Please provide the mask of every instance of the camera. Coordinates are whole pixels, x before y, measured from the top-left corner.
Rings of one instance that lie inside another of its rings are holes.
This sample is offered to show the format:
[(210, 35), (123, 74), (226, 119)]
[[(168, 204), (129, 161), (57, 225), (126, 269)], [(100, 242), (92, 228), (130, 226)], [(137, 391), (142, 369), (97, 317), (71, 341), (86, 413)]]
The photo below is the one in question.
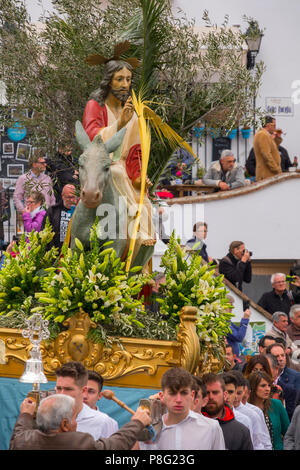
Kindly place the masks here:
[(243, 311), (244, 311), (250, 308), (250, 301), (248, 300), (243, 300)]

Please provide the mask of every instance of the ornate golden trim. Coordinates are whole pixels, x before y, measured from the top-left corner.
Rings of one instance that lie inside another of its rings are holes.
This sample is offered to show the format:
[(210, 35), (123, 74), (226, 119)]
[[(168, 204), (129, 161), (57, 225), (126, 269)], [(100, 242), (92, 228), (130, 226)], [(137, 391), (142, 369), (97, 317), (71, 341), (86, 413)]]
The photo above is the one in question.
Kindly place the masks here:
[[(161, 377), (166, 370), (174, 366), (181, 366), (193, 373), (197, 372), (200, 361), (200, 347), (195, 325), (196, 321), (197, 309), (193, 307), (184, 307), (180, 316), (180, 324), (177, 341), (163, 341), (135, 338), (118, 338), (113, 341), (111, 348), (92, 342), (85, 337), (90, 328), (95, 328), (96, 326), (85, 312), (81, 310), (73, 317), (66, 320), (64, 324), (68, 329), (60, 333), (55, 341), (45, 341), (41, 343), (41, 353), (43, 358), (44, 372), (49, 380), (55, 380), (55, 370), (63, 364), (70, 361), (80, 361), (89, 369), (97, 371), (103, 376), (106, 383), (112, 386), (121, 386), (147, 388), (160, 388)], [(5, 364), (0, 364), (0, 376), (13, 377), (20, 377), (24, 370), (24, 365), (30, 354), (31, 345), (28, 339), (23, 338), (21, 330), (0, 328), (0, 339), (5, 343)]]

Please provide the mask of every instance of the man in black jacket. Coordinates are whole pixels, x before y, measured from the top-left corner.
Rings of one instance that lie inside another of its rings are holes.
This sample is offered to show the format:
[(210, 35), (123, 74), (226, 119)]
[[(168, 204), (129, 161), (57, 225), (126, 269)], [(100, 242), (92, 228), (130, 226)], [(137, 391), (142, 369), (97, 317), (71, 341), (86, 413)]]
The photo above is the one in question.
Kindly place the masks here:
[(227, 393), (224, 381), (221, 375), (212, 373), (207, 373), (202, 378), (206, 386), (208, 400), (207, 404), (203, 409), (204, 416), (218, 420), (224, 435), (225, 445), (227, 450), (253, 450), (253, 445), (249, 429), (243, 424), (236, 420), (233, 412), (228, 405), (225, 404), (225, 398), (227, 398)]
[(189, 249), (193, 249), (193, 248), (197, 243), (198, 245), (195, 249), (206, 263), (213, 262), (213, 259), (208, 255), (207, 250), (207, 246), (204, 241), (206, 239), (207, 235), (208, 227), (206, 222), (197, 222), (193, 227), (193, 238), (189, 239), (186, 244), (187, 248)]
[(278, 343), (274, 343), (269, 346), (266, 351), (267, 354), (270, 354), (276, 358), (279, 365), (280, 372), (276, 382), (282, 389), (284, 394), (286, 410), (291, 421), (291, 419), (297, 404), (296, 400), (298, 395), (300, 391), (300, 373), (293, 369), (287, 367), (287, 363), (286, 350), (283, 345)]
[(68, 227), (68, 225), (76, 205), (77, 199), (75, 192), (75, 186), (67, 184), (69, 185), (65, 185), (62, 191), (62, 199), (59, 203), (49, 207), (45, 215), (42, 226), (42, 230), (44, 228), (47, 218), (52, 226), (55, 235), (50, 243), (49, 242), (48, 249), (54, 246), (61, 249), (65, 239)]
[(249, 251), (245, 249), (245, 244), (241, 241), (233, 241), (230, 245), (229, 249), (229, 253), (221, 259), (219, 266), (219, 270), (220, 274), (224, 274), (224, 277), (234, 285), (240, 290), (242, 291), (242, 282), (250, 283), (252, 278), (251, 256)]
[(263, 294), (257, 303), (263, 308), (271, 314), (277, 311), (285, 312), (289, 317), (290, 308), (293, 306), (291, 305), (300, 303), (300, 279), (297, 275), (293, 284), (296, 288), (296, 290), (292, 291), (287, 290), (286, 276), (284, 273), (274, 273), (271, 278), (272, 291), (266, 292)]

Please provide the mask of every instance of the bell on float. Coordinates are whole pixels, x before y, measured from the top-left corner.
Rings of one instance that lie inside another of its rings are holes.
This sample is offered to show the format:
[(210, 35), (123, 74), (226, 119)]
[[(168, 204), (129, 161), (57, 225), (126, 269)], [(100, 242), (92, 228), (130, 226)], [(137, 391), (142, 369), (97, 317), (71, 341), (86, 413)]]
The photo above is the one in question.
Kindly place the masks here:
[(48, 381), (44, 373), (42, 360), (40, 352), (38, 347), (34, 346), (31, 352), (31, 358), (25, 362), (25, 368), (24, 372), (18, 381), (25, 383), (33, 383), (37, 389), (36, 385), (42, 383), (47, 383)]
[(48, 322), (44, 320), (40, 314), (34, 314), (31, 318), (26, 320), (28, 328), (22, 332), (23, 338), (29, 338), (32, 344), (32, 348), (30, 353), (31, 357), (26, 362), (24, 372), (20, 378), (19, 381), (23, 383), (33, 383), (33, 390), (28, 393), (28, 397), (31, 397), (35, 399), (37, 407), (40, 399), (40, 383), (47, 383), (48, 381), (44, 373), (43, 364), (40, 348), (40, 343), (42, 339), (46, 339), (49, 337)]

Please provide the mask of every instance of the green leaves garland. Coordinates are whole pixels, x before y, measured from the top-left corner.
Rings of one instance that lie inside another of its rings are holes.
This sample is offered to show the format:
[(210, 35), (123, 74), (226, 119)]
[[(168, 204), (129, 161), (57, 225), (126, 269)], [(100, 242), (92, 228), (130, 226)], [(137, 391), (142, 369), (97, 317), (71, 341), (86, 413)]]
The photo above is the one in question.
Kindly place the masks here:
[[(25, 234), (23, 234), (20, 241), (13, 246), (13, 255), (7, 252), (3, 253), (5, 257), (4, 264), (0, 272), (0, 315), (7, 317), (19, 316), (21, 317), (30, 315), (31, 308), (38, 304), (33, 295), (41, 289), (41, 283), (47, 269), (51, 266), (55, 265), (57, 258), (57, 248), (52, 248), (47, 251), (47, 246), (54, 236), (50, 225), (47, 221), (44, 231), (40, 232), (32, 231), (26, 239)], [(4, 319), (0, 323), (1, 326)]]

